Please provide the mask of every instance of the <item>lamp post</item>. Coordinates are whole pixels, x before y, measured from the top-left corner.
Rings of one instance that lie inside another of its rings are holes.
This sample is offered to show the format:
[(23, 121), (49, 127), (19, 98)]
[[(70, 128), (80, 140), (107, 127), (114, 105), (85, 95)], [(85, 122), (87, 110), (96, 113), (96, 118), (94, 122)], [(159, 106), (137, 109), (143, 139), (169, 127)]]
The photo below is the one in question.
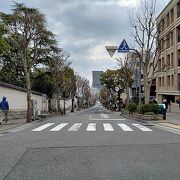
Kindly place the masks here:
[(113, 56), (116, 51), (118, 51), (118, 53), (129, 53), (129, 51), (134, 51), (137, 55), (139, 59), (139, 109), (140, 111), (141, 99), (141, 56), (139, 52), (135, 49), (129, 48), (129, 47), (126, 41), (125, 42), (125, 38), (120, 45), (119, 47), (117, 46), (107, 46), (105, 47), (110, 56), (110, 57), (114, 57)]

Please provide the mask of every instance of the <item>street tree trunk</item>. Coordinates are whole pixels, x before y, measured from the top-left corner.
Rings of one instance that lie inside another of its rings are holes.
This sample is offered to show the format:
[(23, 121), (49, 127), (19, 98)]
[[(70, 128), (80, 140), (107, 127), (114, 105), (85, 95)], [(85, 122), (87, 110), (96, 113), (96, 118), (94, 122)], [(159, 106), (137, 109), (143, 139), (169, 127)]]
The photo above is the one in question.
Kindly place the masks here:
[(74, 112), (74, 98), (72, 98), (72, 107), (71, 112)]
[(27, 92), (27, 117), (26, 122), (28, 123), (32, 122), (32, 110), (31, 95), (31, 89), (30, 74), (29, 69), (27, 63), (27, 61), (26, 60), (22, 61), (24, 62), (24, 69), (26, 78)]
[(148, 78), (147, 73), (143, 73), (144, 77), (144, 96), (145, 104), (149, 104), (150, 90), (150, 85), (148, 81)]

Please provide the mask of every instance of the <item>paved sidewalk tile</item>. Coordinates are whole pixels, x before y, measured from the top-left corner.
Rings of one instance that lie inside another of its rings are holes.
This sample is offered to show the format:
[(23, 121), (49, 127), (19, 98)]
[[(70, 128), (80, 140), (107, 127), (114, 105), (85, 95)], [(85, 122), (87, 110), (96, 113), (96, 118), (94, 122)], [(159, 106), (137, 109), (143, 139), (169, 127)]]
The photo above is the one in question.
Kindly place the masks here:
[(165, 123), (159, 123), (157, 124), (161, 125), (172, 128), (179, 129), (180, 129), (180, 124), (169, 123), (163, 122)]

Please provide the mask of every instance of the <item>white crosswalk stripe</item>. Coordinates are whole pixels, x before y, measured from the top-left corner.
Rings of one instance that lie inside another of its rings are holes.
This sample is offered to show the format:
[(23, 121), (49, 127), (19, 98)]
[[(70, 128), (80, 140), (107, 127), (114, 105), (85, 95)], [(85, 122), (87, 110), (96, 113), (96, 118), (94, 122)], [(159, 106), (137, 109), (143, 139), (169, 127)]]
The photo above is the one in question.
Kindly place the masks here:
[(32, 130), (33, 131), (41, 131), (47, 128), (48, 127), (53, 125), (55, 123), (48, 123), (46, 124), (41, 126), (37, 128)]
[(142, 125), (138, 124), (131, 124), (134, 126), (143, 131), (152, 131), (152, 130)]
[(125, 124), (119, 124), (118, 122), (118, 126), (124, 131), (133, 131), (130, 127)]
[[(121, 130), (129, 132), (131, 131), (135, 131), (135, 128), (131, 129), (133, 128), (129, 127), (130, 126), (125, 124), (119, 123), (116, 124), (117, 125), (121, 128)], [(68, 123), (62, 123), (58, 125), (57, 125), (48, 131), (52, 131), (56, 132), (59, 131), (65, 127), (66, 126), (70, 124)], [(98, 125), (102, 127), (103, 124), (104, 131), (115, 131), (113, 127), (113, 126), (115, 126), (115, 123), (112, 127), (112, 124), (110, 123), (103, 123), (100, 125)], [(71, 125), (68, 130), (68, 131), (72, 132), (73, 131), (79, 131), (80, 127), (84, 124), (82, 123), (76, 123), (72, 125)], [(151, 130), (151, 129), (144, 126), (140, 124), (130, 124), (133, 126), (137, 128), (142, 131), (146, 132), (150, 132), (154, 130)], [(47, 123), (43, 125), (32, 130), (33, 131), (42, 131), (51, 126), (55, 124), (56, 123)], [(87, 126), (86, 131), (96, 131), (96, 123), (89, 123)]]
[(77, 130), (81, 127), (82, 123), (75, 123), (73, 126), (68, 129), (68, 131), (79, 131)]
[(86, 130), (89, 131), (96, 131), (96, 123), (89, 123)]
[(114, 131), (114, 130), (111, 124), (107, 123), (103, 123), (104, 129), (104, 131)]
[(62, 123), (58, 125), (49, 131), (59, 131), (67, 125), (69, 124), (67, 123)]

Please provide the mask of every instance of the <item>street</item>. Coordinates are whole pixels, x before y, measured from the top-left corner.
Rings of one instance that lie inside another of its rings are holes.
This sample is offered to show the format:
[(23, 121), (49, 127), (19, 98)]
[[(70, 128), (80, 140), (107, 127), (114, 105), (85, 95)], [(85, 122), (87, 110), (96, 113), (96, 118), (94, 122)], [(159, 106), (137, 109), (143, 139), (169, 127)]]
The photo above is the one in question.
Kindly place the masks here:
[(179, 135), (171, 133), (153, 126), (149, 126), (142, 122), (123, 118), (116, 112), (109, 112), (101, 106), (95, 106), (95, 107), (79, 112), (69, 114), (64, 116), (54, 117), (44, 121), (35, 123), (31, 125), (8, 133), (1, 134), (0, 139), (0, 179), (13, 180), (62, 179), (112, 179), (127, 179), (138, 180), (142, 179), (165, 180), (179, 180), (180, 174), (180, 140)]

